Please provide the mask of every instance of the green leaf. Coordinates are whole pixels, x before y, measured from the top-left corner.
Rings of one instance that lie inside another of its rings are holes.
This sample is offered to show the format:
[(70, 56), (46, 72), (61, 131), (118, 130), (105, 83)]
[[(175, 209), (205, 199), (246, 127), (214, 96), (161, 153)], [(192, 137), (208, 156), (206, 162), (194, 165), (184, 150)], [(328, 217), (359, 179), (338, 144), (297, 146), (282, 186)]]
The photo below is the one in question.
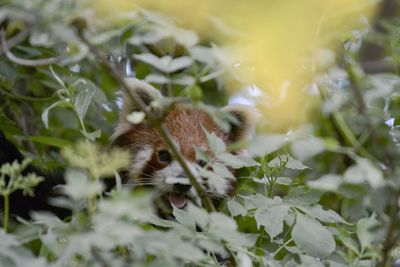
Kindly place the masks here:
[(288, 195), (284, 197), (284, 202), (291, 205), (306, 206), (312, 205), (318, 203), (323, 193), (319, 191), (313, 189), (307, 188), (303, 186), (299, 186), (299, 187), (294, 188), (290, 191)]
[(193, 58), (197, 61), (198, 61), (207, 65), (211, 65), (215, 64), (215, 59), (213, 54), (212, 53), (212, 49), (208, 47), (200, 46), (194, 46), (189, 49), (189, 52)]
[(119, 29), (115, 29), (98, 33), (97, 35), (91, 36), (90, 40), (92, 44), (98, 45), (106, 42), (113, 38), (120, 36), (123, 32), (124, 28), (117, 28)]
[[(187, 86), (191, 86), (195, 84), (196, 80), (195, 78), (189, 75), (181, 74), (177, 74), (172, 77), (172, 83), (178, 85)], [(196, 99), (201, 99), (202, 95), (201, 93), (200, 95), (196, 95), (199, 97)], [(195, 99), (197, 98), (192, 98)]]
[(209, 216), (207, 212), (203, 209), (196, 206), (191, 203), (188, 203), (187, 207), (187, 211), (190, 215), (195, 221), (198, 226), (202, 229), (205, 229), (209, 222)]
[(179, 209), (175, 207), (173, 207), (173, 214), (176, 220), (182, 224), (194, 230), (196, 229), (196, 223), (194, 218), (186, 211), (182, 209)]
[(208, 251), (220, 254), (221, 255), (225, 255), (226, 253), (224, 246), (222, 243), (215, 240), (207, 239), (201, 239), (198, 243), (199, 246), (203, 249), (207, 251)]
[(287, 155), (282, 155), (284, 156), (279, 156), (270, 161), (268, 164), (271, 168), (278, 167), (280, 166), (282, 162), (286, 162), (285, 167), (290, 169), (297, 170), (301, 170), (308, 169), (310, 168), (306, 166), (299, 161)]
[(182, 69), (186, 68), (192, 65), (193, 61), (194, 60), (190, 57), (180, 57), (172, 60), (168, 69), (169, 73), (175, 72)]
[(248, 196), (244, 196), (244, 205), (247, 210), (256, 209), (261, 209), (275, 204), (279, 204), (282, 203), (282, 202), (279, 197), (274, 197), (274, 199), (272, 199), (258, 193), (257, 194)]
[(329, 267), (348, 267), (348, 264), (345, 262), (338, 262), (331, 260), (327, 260), (329, 261), (325, 261), (327, 262)]
[(248, 147), (248, 151), (251, 156), (264, 156), (265, 154), (269, 154), (277, 150), (283, 146), (287, 141), (287, 139), (285, 135), (265, 135), (261, 136), (258, 136), (251, 141)]
[(252, 158), (246, 155), (240, 154), (239, 154), (235, 156), (243, 162), (245, 162), (246, 166), (245, 167), (261, 166), (260, 165), (260, 164)]
[(1, 114), (0, 115), (0, 130), (1, 130), (8, 135), (24, 135), (22, 131), (18, 128), (15, 122), (7, 118), (5, 115)]
[(315, 156), (315, 155), (319, 154), (325, 150), (325, 143), (320, 139), (314, 136), (312, 136), (305, 139), (297, 140), (295, 140), (291, 145), (292, 155), (302, 161), (304, 161)]
[(3, 229), (0, 229), (0, 241), (1, 239), (0, 247), (10, 246), (17, 246), (21, 243), (15, 238), (17, 237), (9, 234), (6, 234)]
[(94, 141), (101, 136), (101, 130), (97, 130), (93, 132), (87, 132), (81, 131), (83, 135), (87, 138), (92, 141)]
[(345, 172), (343, 177), (346, 182), (354, 184), (359, 184), (364, 182), (368, 182), (373, 188), (377, 188), (381, 186), (384, 182), (383, 175), (381, 171), (376, 167), (368, 160), (363, 158), (357, 158), (357, 164), (350, 167)]
[(317, 180), (307, 181), (307, 185), (312, 188), (328, 191), (336, 191), (339, 187), (342, 182), (342, 177), (338, 175), (334, 174), (326, 174), (328, 175), (324, 175), (318, 179)]
[(191, 30), (182, 29), (178, 28), (179, 29), (174, 29), (171, 34), (176, 40), (179, 43), (186, 47), (190, 47), (195, 45), (199, 40), (199, 38), (195, 32)]
[(301, 162), (300, 161), (293, 158), (289, 156), (288, 155), (288, 160), (285, 166), (285, 167), (290, 169), (299, 170), (310, 169), (309, 167), (305, 165)]
[(188, 86), (185, 90), (185, 95), (191, 98), (192, 99), (196, 100), (200, 100), (202, 98), (203, 94), (201, 87), (199, 85), (195, 84), (196, 85)]
[(312, 217), (313, 217), (323, 222), (328, 223), (341, 223), (350, 224), (344, 220), (341, 216), (334, 211), (332, 210), (324, 210), (321, 205), (314, 205), (316, 206), (308, 207), (299, 207), (300, 209)]
[(228, 185), (226, 179), (217, 174), (213, 171), (208, 170), (204, 168), (199, 167), (196, 169), (198, 169), (200, 176), (208, 179), (207, 182), (210, 188), (215, 191), (222, 194), (226, 192), (226, 189)]
[(301, 262), (301, 264), (296, 266), (299, 267), (323, 267), (325, 266), (322, 262), (317, 259), (313, 257), (311, 257), (307, 255), (301, 255), (301, 254), (299, 255)]
[(368, 218), (364, 218), (360, 219), (357, 223), (356, 228), (357, 235), (361, 245), (362, 249), (364, 249), (371, 246), (373, 241), (377, 239), (377, 236), (375, 231), (374, 230), (378, 225), (379, 227), (379, 223), (376, 219), (375, 220), (374, 215)]
[(171, 246), (169, 251), (170, 251), (172, 255), (183, 258), (187, 261), (192, 262), (197, 262), (205, 258), (203, 251), (196, 247), (191, 243), (187, 242), (184, 242), (176, 240), (176, 242), (173, 242), (172, 247)]
[(283, 185), (290, 185), (292, 182), (292, 178), (286, 177), (277, 177), (277, 178), (275, 182), (275, 183)]
[(44, 110), (41, 116), (41, 118), (46, 128), (48, 128), (49, 127), (48, 122), (48, 115), (49, 111), (55, 107), (60, 106), (66, 104), (71, 104), (65, 100), (61, 100), (54, 103), (48, 107)]
[(243, 206), (243, 205), (234, 200), (229, 200), (227, 203), (228, 208), (230, 212), (233, 217), (240, 215), (245, 216), (247, 215), (247, 211)]
[(66, 87), (64, 83), (61, 78), (57, 75), (51, 65), (50, 66), (50, 70), (53, 76), (62, 88), (66, 89)]
[(79, 92), (76, 97), (74, 103), (75, 109), (81, 121), (82, 120), (85, 118), (85, 117), (90, 104), (95, 94), (95, 91), (88, 88), (86, 88), (86, 89)]
[(226, 147), (225, 142), (214, 133), (210, 133), (205, 129), (204, 129), (207, 138), (208, 144), (212, 151), (213, 151), (214, 155), (218, 155), (225, 151), (226, 149)]
[(134, 55), (134, 59), (135, 58), (154, 67), (155, 68), (165, 73), (172, 73), (177, 71), (188, 67), (192, 65), (193, 61), (193, 59), (189, 57), (183, 56), (185, 57), (173, 58), (168, 55), (162, 57), (158, 57), (150, 53), (144, 53), (142, 54)]
[(61, 148), (67, 146), (73, 145), (73, 143), (67, 140), (59, 138), (46, 136), (28, 136), (27, 139), (32, 141), (35, 142), (44, 144), (56, 147), (60, 147)]
[(337, 230), (336, 234), (335, 234), (340, 241), (348, 248), (358, 255), (359, 255), (360, 251), (359, 250), (358, 244), (354, 238), (351, 237), (352, 233), (347, 231), (344, 229), (340, 228), (336, 228)]
[(138, 54), (134, 55), (134, 58), (139, 60), (143, 62), (161, 70), (163, 70), (164, 66), (161, 65), (161, 61), (160, 58), (150, 53), (144, 53), (142, 54)]
[(250, 241), (243, 235), (237, 231), (237, 226), (235, 221), (231, 218), (223, 214), (214, 212), (210, 214), (210, 222), (209, 226), (208, 233), (217, 238), (235, 245), (248, 247), (248, 246), (252, 245)]
[(207, 153), (201, 149), (197, 147), (193, 148), (195, 149), (196, 156), (196, 160), (202, 160), (206, 162), (210, 161), (209, 160)]
[(73, 199), (78, 200), (87, 198), (88, 196), (92, 196), (97, 195), (101, 193), (103, 188), (101, 183), (97, 181), (91, 181), (86, 173), (80, 170), (71, 168), (66, 171), (65, 177), (66, 181), (66, 185), (62, 187), (64, 192)]
[(167, 84), (170, 83), (170, 79), (164, 76), (165, 75), (157, 74), (150, 74), (145, 77), (145, 81), (149, 83), (163, 84)]
[(277, 204), (279, 205), (274, 205), (261, 209), (256, 210), (255, 214), (255, 218), (257, 223), (257, 227), (264, 226), (265, 230), (271, 238), (275, 237), (283, 231), (283, 225), (285, 217), (288, 213), (290, 206), (282, 204)]
[(234, 179), (236, 179), (235, 178), (231, 171), (223, 164), (218, 162), (214, 162), (212, 165), (212, 168), (215, 173), (221, 177), (225, 178)]
[(336, 245), (335, 241), (331, 233), (317, 221), (309, 216), (308, 215), (298, 214), (296, 218), (296, 222), (293, 228), (292, 233), (292, 237), (297, 246), (311, 256), (317, 257), (324, 258), (328, 257), (335, 249)]
[(228, 153), (222, 153), (217, 156), (218, 158), (219, 159), (229, 166), (236, 169), (244, 167), (258, 166), (260, 164), (250, 158), (240, 155), (235, 155)]
[(74, 94), (76, 90), (78, 93), (79, 91), (78, 95), (81, 92), (94, 92), (94, 94), (92, 98), (97, 104), (102, 104), (106, 102), (107, 98), (102, 89), (101, 89), (95, 84), (90, 80), (82, 78), (75, 79), (77, 78), (75, 77), (71, 77), (73, 78), (67, 78), (66, 80), (71, 84), (68, 89), (72, 92), (69, 93)]

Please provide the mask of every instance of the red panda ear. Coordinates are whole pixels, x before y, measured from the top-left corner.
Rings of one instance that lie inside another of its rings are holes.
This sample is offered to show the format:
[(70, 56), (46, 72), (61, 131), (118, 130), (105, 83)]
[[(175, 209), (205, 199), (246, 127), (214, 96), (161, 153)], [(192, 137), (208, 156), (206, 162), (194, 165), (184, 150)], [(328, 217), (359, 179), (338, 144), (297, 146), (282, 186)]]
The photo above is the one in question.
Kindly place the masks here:
[[(135, 111), (141, 111), (135, 104), (132, 100), (131, 96), (127, 92), (123, 92), (123, 103), (119, 115), (119, 120), (116, 128), (112, 137), (113, 141), (114, 140), (123, 134), (132, 129), (133, 124), (128, 121), (127, 118), (128, 115)], [(141, 99), (145, 105), (149, 106), (153, 101), (161, 98), (162, 96), (160, 92), (152, 86), (144, 81), (143, 80), (139, 80), (135, 78), (126, 78), (125, 80), (128, 86), (130, 91), (136, 93)]]
[(236, 122), (231, 122), (230, 124), (231, 128), (229, 132), (229, 142), (233, 143), (238, 141), (250, 139), (253, 134), (254, 134), (255, 130), (256, 123), (259, 119), (260, 115), (257, 109), (253, 107), (244, 105), (232, 105), (224, 107), (220, 110), (230, 113), (236, 120)]
[[(139, 80), (135, 78), (126, 78), (125, 80), (131, 92), (136, 93), (147, 106), (151, 104), (155, 100), (159, 99), (162, 97), (160, 92), (152, 86), (144, 81), (143, 80)], [(133, 102), (130, 95), (126, 92), (124, 92), (123, 97), (123, 104), (120, 115), (120, 120), (126, 120), (126, 116), (128, 116), (131, 112), (140, 110)]]

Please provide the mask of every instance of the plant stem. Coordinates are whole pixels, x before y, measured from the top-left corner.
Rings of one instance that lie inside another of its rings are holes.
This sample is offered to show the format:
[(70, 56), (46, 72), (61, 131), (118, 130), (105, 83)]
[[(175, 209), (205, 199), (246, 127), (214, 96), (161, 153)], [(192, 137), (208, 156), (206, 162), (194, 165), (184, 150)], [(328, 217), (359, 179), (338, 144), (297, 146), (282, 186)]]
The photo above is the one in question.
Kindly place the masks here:
[(61, 57), (54, 57), (42, 59), (23, 59), (16, 56), (11, 52), (6, 38), (5, 35), (4, 31), (1, 31), (0, 34), (1, 36), (2, 50), (5, 54), (8, 59), (13, 62), (19, 65), (28, 66), (42, 66), (47, 65), (56, 64), (61, 62)]
[[(356, 151), (358, 151), (360, 155), (373, 161), (374, 162), (378, 162), (375, 157), (371, 155), (368, 151), (364, 149), (353, 133), (340, 112), (338, 111), (333, 111), (332, 114), (332, 124), (336, 126), (338, 131), (338, 133), (342, 138), (344, 142), (344, 145), (354, 147)], [(323, 87), (319, 85), (319, 91), (322, 99), (325, 100), (327, 99), (326, 93)]]
[[(358, 110), (361, 116), (363, 116), (364, 122), (370, 135), (371, 139), (372, 148), (377, 152), (381, 148), (381, 144), (377, 136), (375, 128), (371, 121), (373, 121), (367, 111), (367, 106), (364, 99), (363, 95), (361, 91), (362, 85), (361, 80), (365, 77), (358, 77), (355, 68), (352, 64), (352, 59), (351, 57), (345, 61), (346, 67), (346, 72), (348, 73), (349, 79), (351, 83), (351, 88), (357, 102)], [(386, 165), (389, 166), (390, 171), (393, 171), (394, 167), (394, 161), (391, 155), (384, 149), (383, 158), (386, 162)]]
[(274, 252), (272, 253), (275, 255), (284, 248), (291, 242), (294, 240), (291, 238), (288, 240), (282, 245)]
[(268, 193), (268, 197), (271, 198), (272, 198), (273, 193), (273, 189), (275, 182), (275, 178), (273, 177), (272, 176), (269, 184)]
[(90, 215), (94, 215), (96, 211), (96, 195), (91, 194), (91, 195), (88, 196), (88, 210)]
[(3, 197), (4, 199), (4, 221), (3, 228), (6, 233), (7, 233), (8, 229), (9, 221), (9, 194), (5, 194)]
[[(31, 26), (33, 25), (26, 25), (26, 26), (25, 30), (22, 31), (13, 37), (9, 39), (7, 44), (9, 49), (10, 49), (15, 46), (19, 44), (25, 40), (28, 36), (32, 27)], [(0, 57), (4, 52), (4, 51), (0, 46)]]
[(397, 237), (395, 234), (396, 227), (398, 226), (398, 217), (399, 207), (398, 203), (400, 196), (400, 190), (397, 190), (394, 195), (392, 201), (390, 208), (390, 213), (389, 215), (390, 217), (388, 229), (386, 235), (385, 241), (383, 245), (382, 252), (383, 253), (382, 260), (379, 266), (381, 267), (385, 267), (386, 266), (388, 261), (389, 261), (390, 253), (394, 245), (396, 245), (397, 241)]

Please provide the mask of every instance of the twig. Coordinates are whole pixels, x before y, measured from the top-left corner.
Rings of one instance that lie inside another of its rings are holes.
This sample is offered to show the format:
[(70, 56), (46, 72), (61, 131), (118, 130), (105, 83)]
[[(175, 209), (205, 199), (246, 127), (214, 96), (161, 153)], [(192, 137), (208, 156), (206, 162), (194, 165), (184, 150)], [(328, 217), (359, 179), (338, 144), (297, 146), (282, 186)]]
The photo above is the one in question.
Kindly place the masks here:
[(23, 59), (16, 56), (11, 52), (9, 47), (3, 30), (0, 33), (1, 37), (2, 49), (5, 54), (9, 60), (19, 65), (28, 66), (42, 66), (54, 64), (58, 63), (62, 60), (61, 59), (60, 57), (54, 57), (43, 59), (33, 59), (35, 60), (27, 59)]
[[(364, 117), (364, 122), (369, 131), (372, 143), (372, 147), (376, 150), (381, 148), (379, 139), (378, 140), (376, 131), (372, 123), (370, 116), (367, 111), (367, 107), (361, 90), (362, 86), (360, 79), (359, 79), (355, 70), (352, 64), (352, 58), (347, 58), (345, 62), (346, 71), (349, 77), (349, 80), (351, 84), (351, 90), (353, 91), (355, 98), (357, 102), (359, 114)], [(386, 164), (390, 166), (389, 171), (393, 171), (395, 164), (393, 158), (385, 149), (383, 154)]]
[(349, 75), (349, 79), (351, 83), (351, 88), (353, 91), (356, 100), (358, 105), (358, 109), (361, 114), (365, 116), (366, 114), (366, 105), (363, 96), (361, 92), (361, 85), (354, 68), (352, 62), (352, 58), (348, 56), (345, 60), (345, 68), (348, 75)]
[[(337, 111), (333, 111), (329, 118), (340, 139), (344, 143), (342, 144), (354, 147), (359, 153), (365, 157), (371, 159), (375, 158), (371, 155), (364, 149), (347, 124), (341, 113)], [(322, 27), (327, 15), (330, 5), (328, 5), (324, 10), (317, 25), (317, 29), (315, 33), (315, 44), (317, 41), (320, 36), (321, 31)], [(323, 101), (327, 99), (327, 94), (325, 90), (322, 86), (318, 86), (319, 92)], [(316, 70), (316, 66), (315, 57), (313, 57), (312, 64), (313, 75), (315, 75)]]
[(3, 194), (4, 206), (4, 213), (3, 218), (4, 216), (3, 224), (3, 228), (4, 232), (8, 233), (9, 218), (10, 214), (9, 209), (9, 194), (5, 194), (4, 196)]
[[(344, 145), (354, 147), (356, 151), (358, 151), (360, 155), (373, 161), (378, 162), (373, 155), (371, 155), (368, 151), (364, 149), (358, 140), (353, 133), (340, 112), (336, 111), (332, 111), (332, 115), (330, 118), (331, 122), (335, 127), (337, 130), (339, 135), (343, 141)], [(319, 86), (319, 91), (322, 98), (324, 101), (327, 98), (325, 89), (321, 86)]]
[(168, 133), (161, 120), (156, 116), (149, 111), (146, 106), (142, 100), (136, 93), (129, 90), (129, 86), (126, 82), (121, 76), (117, 69), (107, 59), (101, 52), (98, 48), (89, 42), (85, 37), (83, 33), (83, 27), (78, 27), (83, 24), (76, 23), (76, 27), (78, 32), (78, 35), (82, 41), (84, 43), (88, 46), (90, 50), (100, 61), (109, 71), (110, 75), (114, 78), (131, 99), (138, 107), (141, 111), (145, 113), (146, 117), (151, 125), (155, 128), (162, 138), (170, 148), (173, 155), (179, 163), (187, 175), (191, 184), (192, 184), (195, 189), (197, 194), (200, 198), (204, 206), (208, 212), (212, 212), (216, 210), (212, 202), (203, 189), (189, 168), (183, 157), (173, 142)]
[[(8, 48), (10, 49), (15, 46), (24, 41), (27, 37), (29, 33), (29, 26), (28, 28), (22, 31), (13, 37), (8, 40), (7, 45), (8, 43)], [(2, 47), (0, 47), (0, 57), (4, 52), (4, 51)]]
[(388, 228), (386, 235), (385, 241), (383, 245), (382, 251), (383, 255), (382, 260), (379, 266), (382, 267), (386, 267), (386, 265), (389, 259), (390, 253), (393, 247), (396, 243), (398, 238), (394, 237), (394, 233), (398, 224), (398, 217), (399, 207), (398, 203), (400, 196), (400, 190), (397, 190), (397, 191), (394, 196), (390, 207), (390, 220)]

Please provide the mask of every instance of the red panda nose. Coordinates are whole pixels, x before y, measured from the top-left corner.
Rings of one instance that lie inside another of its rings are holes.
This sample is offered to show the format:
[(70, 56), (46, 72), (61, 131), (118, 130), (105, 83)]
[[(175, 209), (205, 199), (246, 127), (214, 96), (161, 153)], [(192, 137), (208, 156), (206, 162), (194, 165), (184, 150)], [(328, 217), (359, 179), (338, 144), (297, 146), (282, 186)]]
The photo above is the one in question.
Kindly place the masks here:
[(192, 186), (189, 184), (180, 184), (178, 183), (173, 185), (174, 189), (180, 193), (184, 193), (188, 192), (191, 188)]

